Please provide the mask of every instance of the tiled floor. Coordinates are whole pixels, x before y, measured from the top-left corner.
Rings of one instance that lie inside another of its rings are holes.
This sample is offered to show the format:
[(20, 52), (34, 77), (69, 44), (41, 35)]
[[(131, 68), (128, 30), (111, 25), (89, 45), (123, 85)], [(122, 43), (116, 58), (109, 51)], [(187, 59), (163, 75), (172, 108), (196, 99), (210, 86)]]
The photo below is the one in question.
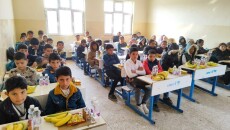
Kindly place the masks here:
[[(217, 97), (214, 97), (200, 90), (196, 89), (194, 96), (197, 99), (198, 103), (193, 103), (183, 98), (182, 99), (181, 107), (184, 111), (184, 113), (179, 113), (172, 109), (158, 102), (160, 109), (159, 113), (154, 112), (153, 117), (157, 123), (154, 126), (133, 111), (124, 104), (124, 100), (120, 98), (116, 103), (109, 100), (107, 97), (110, 88), (104, 88), (96, 81), (92, 78), (84, 75), (82, 70), (77, 67), (74, 62), (68, 60), (67, 64), (72, 70), (73, 76), (81, 80), (83, 85), (86, 87), (86, 101), (87, 105), (90, 105), (90, 99), (96, 96), (100, 104), (99, 108), (103, 117), (107, 122), (108, 130), (230, 130), (230, 91), (228, 90), (217, 87), (216, 89)], [(177, 98), (175, 94), (170, 94), (171, 99), (175, 102)], [(203, 86), (207, 88), (211, 88), (210, 85), (203, 84)], [(188, 92), (188, 88), (182, 91)]]

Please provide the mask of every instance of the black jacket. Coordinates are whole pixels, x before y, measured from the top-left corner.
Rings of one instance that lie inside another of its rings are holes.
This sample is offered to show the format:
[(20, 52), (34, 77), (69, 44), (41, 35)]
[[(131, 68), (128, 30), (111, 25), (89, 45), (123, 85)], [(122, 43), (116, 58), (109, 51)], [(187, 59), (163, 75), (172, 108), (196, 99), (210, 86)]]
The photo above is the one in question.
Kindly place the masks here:
[[(12, 105), (12, 103), (9, 97), (4, 100), (4, 101), (0, 103), (0, 124), (4, 124), (13, 122), (18, 121), (19, 121), (19, 117), (14, 109)], [(44, 113), (39, 102), (35, 99), (31, 97), (27, 96), (26, 101), (25, 99), (24, 105), (26, 109), (27, 114), (26, 115), (26, 119), (28, 119), (28, 110), (30, 105), (34, 105), (35, 107), (39, 107), (39, 110), (41, 110), (41, 116), (45, 115), (44, 114)]]
[(144, 54), (147, 55), (149, 50), (155, 50), (157, 53), (157, 48), (156, 47), (146, 46), (143, 51)]
[(168, 52), (164, 54), (162, 58), (161, 64), (162, 68), (164, 71), (168, 71), (168, 69), (173, 67), (174, 65), (178, 66), (179, 65), (178, 54), (179, 53), (169, 55)]
[(230, 60), (229, 55), (230, 57), (230, 54), (228, 50), (224, 51), (222, 51), (218, 48), (216, 48), (212, 53), (212, 55), (210, 59), (210, 61), (216, 62), (216, 63), (222, 60)]
[(77, 51), (77, 55), (78, 59), (84, 59), (85, 58), (85, 54), (82, 53), (85, 51), (85, 47), (81, 45), (79, 47), (78, 45)]

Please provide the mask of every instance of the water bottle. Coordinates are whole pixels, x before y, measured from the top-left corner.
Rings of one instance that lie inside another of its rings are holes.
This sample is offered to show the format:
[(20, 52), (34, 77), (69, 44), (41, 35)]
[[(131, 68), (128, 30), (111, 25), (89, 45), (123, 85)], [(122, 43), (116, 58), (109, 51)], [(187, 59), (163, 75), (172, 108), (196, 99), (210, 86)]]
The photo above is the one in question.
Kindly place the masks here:
[(44, 83), (46, 87), (47, 86), (51, 83), (50, 82), (48, 74), (45, 74), (45, 78), (44, 76), (45, 81)]
[(173, 71), (174, 76), (176, 74), (176, 70), (177, 68), (174, 64)]
[(91, 103), (93, 108), (91, 110), (94, 116), (95, 117), (96, 117), (100, 116), (100, 112), (98, 106), (98, 104), (99, 106), (98, 101), (96, 97), (94, 97), (91, 99)]
[(34, 128), (35, 130), (40, 128), (39, 127), (41, 123), (41, 115), (40, 117), (41, 112), (38, 107), (35, 107), (33, 113), (33, 118)]
[(40, 87), (44, 86), (44, 76), (41, 76), (39, 80), (39, 86), (42, 86)]
[(181, 67), (181, 65), (178, 69), (178, 75), (181, 75), (182, 70)]
[(157, 66), (156, 64), (155, 69), (156, 74), (158, 74), (158, 64)]
[(35, 106), (34, 105), (30, 105), (29, 109), (28, 110), (28, 130), (33, 130), (34, 125), (33, 120), (33, 114)]

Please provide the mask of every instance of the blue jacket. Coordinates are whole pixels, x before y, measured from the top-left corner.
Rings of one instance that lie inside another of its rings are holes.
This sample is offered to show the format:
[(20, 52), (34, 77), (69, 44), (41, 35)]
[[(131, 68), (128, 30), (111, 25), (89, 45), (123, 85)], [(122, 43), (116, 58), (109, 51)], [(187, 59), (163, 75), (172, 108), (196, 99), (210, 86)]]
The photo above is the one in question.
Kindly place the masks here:
[[(39, 47), (37, 51), (37, 56), (42, 56), (43, 52), (43, 46), (38, 45), (40, 46)], [(33, 46), (29, 46), (28, 51), (29, 54), (31, 55), (35, 55), (35, 50), (31, 47)]]
[(85, 54), (82, 53), (85, 51), (85, 47), (81, 45), (79, 47), (78, 45), (77, 51), (77, 55), (78, 59), (80, 59), (85, 58)]
[(57, 82), (55, 76), (56, 78), (56, 74), (54, 70), (53, 72), (53, 68), (51, 66), (47, 66), (46, 68), (42, 73), (43, 75), (48, 74), (50, 82), (51, 83), (56, 83)]
[(116, 70), (116, 67), (113, 66), (113, 64), (119, 64), (120, 62), (120, 61), (117, 55), (115, 54), (111, 55), (105, 54), (103, 57), (104, 63), (104, 67), (106, 71), (111, 70)]
[(69, 87), (70, 91), (70, 93), (68, 97), (65, 97), (62, 92), (59, 85), (57, 85), (54, 89), (49, 92), (48, 98), (45, 110), (45, 112), (47, 115), (63, 111), (78, 109), (86, 107), (85, 103), (82, 97), (82, 95), (79, 89), (75, 88), (77, 87), (72, 84), (74, 83), (71, 83)]

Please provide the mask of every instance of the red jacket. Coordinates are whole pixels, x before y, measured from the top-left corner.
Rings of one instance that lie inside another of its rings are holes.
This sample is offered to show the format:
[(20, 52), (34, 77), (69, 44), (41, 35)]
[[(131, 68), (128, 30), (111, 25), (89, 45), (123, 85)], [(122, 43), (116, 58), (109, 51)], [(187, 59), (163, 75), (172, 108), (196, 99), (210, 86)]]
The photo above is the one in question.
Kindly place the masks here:
[[(154, 62), (147, 61), (149, 60), (147, 59), (143, 62), (143, 66), (145, 70), (147, 75), (151, 74), (152, 68), (153, 66), (158, 65), (158, 73), (163, 71), (163, 70), (159, 62), (159, 60), (158, 62), (156, 58)], [(148, 65), (152, 64), (151, 65), (151, 66)]]

